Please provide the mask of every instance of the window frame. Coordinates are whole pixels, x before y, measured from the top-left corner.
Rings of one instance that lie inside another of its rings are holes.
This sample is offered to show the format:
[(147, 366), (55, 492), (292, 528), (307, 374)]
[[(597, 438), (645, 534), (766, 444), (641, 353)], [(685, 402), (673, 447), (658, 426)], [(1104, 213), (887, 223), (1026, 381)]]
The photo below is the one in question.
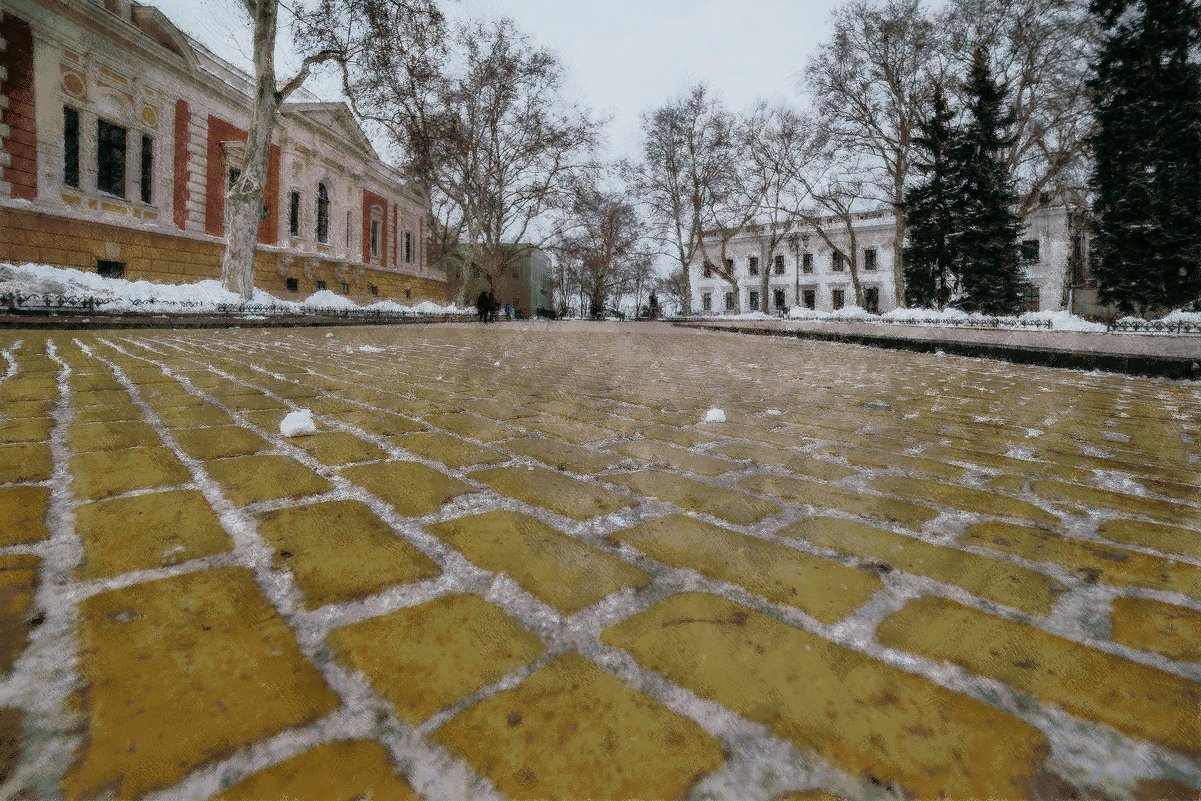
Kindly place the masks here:
[(840, 310), (845, 307), (845, 288), (835, 288), (831, 290), (831, 302), (832, 310)]
[(814, 272), (813, 259), (813, 253), (809, 252), (802, 253), (802, 273), (807, 274), (811, 274)]
[(407, 229), (404, 233), (404, 262), (407, 264), (413, 264), (413, 241), (412, 232)]
[(80, 189), (81, 170), (80, 169), (81, 115), (79, 110), (69, 105), (63, 105), (63, 184), (74, 189)]
[[(97, 116), (96, 171), (96, 191), (127, 200), (127, 181), (129, 138), (129, 129)], [(119, 169), (113, 169), (117, 166), (114, 162), (111, 149), (106, 157), (105, 146), (112, 147), (117, 143), (113, 131), (120, 131)], [(103, 180), (107, 185), (102, 185)]]
[(737, 307), (736, 292), (725, 292), (725, 311), (734, 311)]
[(783, 254), (775, 254), (773, 258), (773, 273), (776, 275), (785, 275), (785, 258)]
[(874, 247), (864, 249), (864, 270), (871, 272), (877, 271), (878, 267), (878, 249)]
[(758, 290), (748, 290), (748, 311), (760, 311), (760, 299)]
[(331, 205), (329, 191), (324, 181), (320, 181), (318, 185), (317, 210), (315, 231), (317, 243), (330, 245), (329, 230), (330, 207)]
[(712, 293), (707, 292), (701, 294), (702, 306), (702, 311), (712, 311)]
[[(1025, 264), (1039, 264), (1041, 260), (1041, 241), (1038, 237), (1033, 239), (1022, 240), (1020, 246), (1022, 262)], [(1032, 250), (1033, 258), (1029, 255)]]
[(154, 157), (154, 140), (150, 135), (143, 133), (141, 137), (140, 167), (139, 184), (140, 199), (143, 204), (152, 205), (153, 201)]
[(759, 256), (752, 255), (748, 257), (748, 274), (751, 276), (759, 276), (760, 274)]
[(300, 191), (296, 189), (291, 189), (289, 195), (289, 236), (293, 238), (300, 238), (301, 195)]

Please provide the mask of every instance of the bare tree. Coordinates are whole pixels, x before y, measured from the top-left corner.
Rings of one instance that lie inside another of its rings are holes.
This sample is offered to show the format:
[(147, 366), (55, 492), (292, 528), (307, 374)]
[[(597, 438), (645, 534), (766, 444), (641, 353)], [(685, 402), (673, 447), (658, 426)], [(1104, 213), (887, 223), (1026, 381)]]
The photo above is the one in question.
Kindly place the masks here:
[(702, 84), (695, 84), (685, 94), (643, 115), (644, 150), (637, 181), (642, 202), (646, 205), (670, 256), (682, 267), (684, 284), (683, 313), (691, 313), (691, 280), (688, 270), (699, 253), (713, 270), (737, 288), (736, 277), (726, 258), (726, 245), (753, 217), (757, 200), (756, 193), (748, 188), (744, 171), (747, 139), (744, 125)]
[(944, 64), (939, 30), (919, 0), (851, 0), (834, 13), (832, 37), (807, 67), (807, 77), (820, 117), (828, 122), (831, 134), (867, 168), (870, 180), (862, 187), (893, 208), (896, 224), (893, 255), (895, 290), (899, 304), (904, 298), (902, 260), (906, 230), (903, 204), (905, 187), (912, 171), (913, 137), (935, 84), (941, 80)]
[(658, 287), (663, 299), (672, 303), (678, 313), (684, 313), (685, 305), (690, 289), (686, 275), (687, 271), (683, 268), (677, 266), (662, 281)]
[(1014, 140), (1005, 155), (1009, 172), (1019, 184), (1019, 212), (1024, 215), (1041, 204), (1045, 192), (1069, 205), (1084, 206), (1087, 180), (1087, 137), (1094, 123), (1085, 83), (1089, 72), (1088, 59), (1099, 32), (1088, 10), (1088, 0), (1061, 0), (1051, 3), (1040, 0), (951, 0), (939, 26), (949, 31), (947, 51), (958, 73), (965, 74), (977, 47), (983, 46), (990, 55), (992, 72), (1006, 88), (1014, 121)]
[(823, 169), (815, 172), (802, 173), (801, 181), (814, 204), (800, 215), (801, 222), (815, 230), (820, 239), (831, 249), (834, 258), (849, 271), (856, 306), (864, 306), (864, 294), (860, 276), (858, 233), (854, 222), (862, 216), (862, 204), (872, 188), (870, 173), (859, 166), (851, 153), (830, 146), (819, 159)]
[(225, 202), (226, 247), (222, 262), (222, 284), (245, 300), (252, 298), (254, 256), (257, 233), (264, 216), (264, 198), (272, 136), (281, 104), (304, 83), (315, 65), (342, 58), (344, 54), (340, 49), (329, 47), (316, 48), (304, 58), (297, 72), (289, 80), (277, 83), (275, 53), (279, 15), (279, 0), (242, 0), (252, 25), (254, 80), (254, 102), (243, 153), (235, 168), (237, 177), (228, 186)]
[[(473, 263), (490, 279), (526, 256), (527, 247), (544, 247), (559, 235), (550, 213), (564, 206), (572, 180), (589, 170), (598, 124), (584, 109), (566, 102), (562, 95), (563, 67), (555, 54), (537, 45), (509, 19), (462, 22), (449, 31), (429, 28), (414, 42), (392, 27), (391, 14), (363, 14), (355, 57), (344, 61), (343, 82), (359, 116), (384, 128), (405, 155), (410, 171), (424, 183), (431, 196), (433, 237), (444, 263)], [(361, 9), (373, 9), (389, 0), (344, 0)], [(339, 40), (342, 28), (330, 27), (329, 35)]]
[(586, 296), (591, 313), (594, 317), (602, 312), (610, 298), (623, 294), (635, 266), (645, 260), (640, 245), (643, 227), (634, 203), (624, 192), (596, 188), (590, 180), (578, 180), (572, 188), (570, 205), (564, 217), (558, 251), (577, 266), (582, 295)]

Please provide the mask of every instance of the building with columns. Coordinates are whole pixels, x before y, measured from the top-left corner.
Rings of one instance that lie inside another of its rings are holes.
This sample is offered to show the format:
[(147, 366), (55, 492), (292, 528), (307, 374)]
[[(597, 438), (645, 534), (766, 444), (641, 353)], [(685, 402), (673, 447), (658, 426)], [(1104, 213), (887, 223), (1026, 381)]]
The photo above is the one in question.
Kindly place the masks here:
[[(881, 313), (897, 308), (894, 256), (895, 222), (891, 211), (870, 211), (853, 216), (854, 243), (841, 221), (830, 218), (821, 225), (830, 242), (813, 226), (799, 227), (769, 254), (766, 246), (771, 237), (752, 229), (734, 236), (727, 245), (726, 257), (736, 279), (737, 287), (706, 265), (701, 256), (689, 267), (693, 314), (718, 315), (760, 311), (772, 314), (795, 307), (831, 311), (856, 304), (848, 256), (854, 249), (866, 310)], [(1082, 239), (1071, 223), (1068, 210), (1060, 205), (1038, 208), (1026, 217), (1022, 245), (1026, 278), (1025, 305), (1027, 310), (1044, 311), (1072, 308), (1072, 262), (1081, 258)], [(764, 270), (768, 280), (768, 296), (761, 297)], [(714, 244), (709, 253), (718, 252)]]
[[(224, 245), (224, 193), (240, 162), (251, 108), (252, 78), (184, 34), (157, 9), (125, 0), (4, 0), (0, 24), (0, 261), (44, 263), (139, 279), (177, 283), (218, 277)], [(345, 104), (320, 102), (302, 89), (282, 106), (270, 156), (264, 215), (255, 262), (255, 285), (285, 298), (300, 298), (324, 288), (364, 301), (376, 298), (410, 301), (446, 299), (443, 269), (427, 263), (425, 241), (426, 196), (417, 185), (381, 161)]]

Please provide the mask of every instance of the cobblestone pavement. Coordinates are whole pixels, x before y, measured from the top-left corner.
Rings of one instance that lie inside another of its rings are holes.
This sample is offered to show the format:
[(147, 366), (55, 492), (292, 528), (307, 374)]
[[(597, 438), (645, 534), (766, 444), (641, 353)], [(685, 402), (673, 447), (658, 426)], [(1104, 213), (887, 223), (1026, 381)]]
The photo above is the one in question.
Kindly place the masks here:
[[(320, 330), (0, 333), (0, 797), (203, 799), (482, 799), (1196, 798), (1201, 787), (1201, 391), (1199, 386), (828, 344), (645, 327), (533, 324)], [(312, 409), (319, 434), (281, 438), (278, 423), (294, 408)], [(727, 423), (701, 423), (709, 407), (723, 408)]]

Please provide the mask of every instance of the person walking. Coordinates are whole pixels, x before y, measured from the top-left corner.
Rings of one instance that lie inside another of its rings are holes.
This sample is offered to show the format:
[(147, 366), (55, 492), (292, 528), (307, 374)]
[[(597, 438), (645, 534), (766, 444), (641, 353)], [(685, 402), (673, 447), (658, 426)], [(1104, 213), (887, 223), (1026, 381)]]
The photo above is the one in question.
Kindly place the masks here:
[(499, 303), (493, 291), (489, 290), (487, 297), (487, 304), (489, 311), (489, 320), (493, 322), (497, 321), (499, 307)]
[(490, 310), (489, 301), (489, 296), (487, 292), (482, 290), (477, 298), (476, 306), (477, 310), (477, 314), (481, 323), (488, 322)]

